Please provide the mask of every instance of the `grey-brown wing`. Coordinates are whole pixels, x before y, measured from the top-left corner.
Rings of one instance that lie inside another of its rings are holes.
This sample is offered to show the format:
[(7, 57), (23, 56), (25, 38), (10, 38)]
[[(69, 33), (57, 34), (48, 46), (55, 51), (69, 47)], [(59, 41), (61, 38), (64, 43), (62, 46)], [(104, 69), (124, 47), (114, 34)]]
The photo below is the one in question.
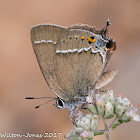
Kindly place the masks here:
[(56, 71), (56, 67), (54, 65), (54, 61), (56, 58), (56, 54), (55, 45), (58, 39), (64, 31), (65, 29), (65, 27), (57, 26), (58, 25), (46, 24), (35, 25), (31, 30), (31, 39), (33, 47), (35, 53), (43, 75), (49, 86), (56, 95), (62, 98), (66, 97), (65, 96), (65, 93), (63, 92), (61, 87), (60, 86), (59, 81), (55, 72)]
[[(85, 30), (79, 29), (71, 29), (66, 32), (63, 33), (63, 34), (56, 45), (56, 57), (55, 64), (57, 68), (56, 70), (56, 74), (58, 78), (62, 88), (67, 94), (67, 95), (72, 97), (75, 96), (83, 94), (84, 95), (87, 90), (88, 87), (93, 88), (95, 83), (101, 75), (105, 65), (105, 62), (103, 62), (103, 58), (96, 48), (95, 44), (97, 39), (99, 38), (99, 36), (91, 32)], [(94, 40), (93, 38), (94, 35)]]

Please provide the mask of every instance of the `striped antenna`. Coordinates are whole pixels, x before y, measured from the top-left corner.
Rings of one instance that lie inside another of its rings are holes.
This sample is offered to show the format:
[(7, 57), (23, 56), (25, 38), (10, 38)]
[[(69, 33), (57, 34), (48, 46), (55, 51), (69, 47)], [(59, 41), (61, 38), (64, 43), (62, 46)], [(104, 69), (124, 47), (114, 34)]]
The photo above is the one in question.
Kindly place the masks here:
[(43, 99), (47, 98), (48, 100), (48, 98), (57, 99), (54, 97), (41, 97), (37, 98), (31, 97), (27, 97), (24, 99)]
[(34, 109), (36, 109), (50, 102), (51, 101), (56, 100), (56, 98), (52, 99), (46, 102), (35, 107)]

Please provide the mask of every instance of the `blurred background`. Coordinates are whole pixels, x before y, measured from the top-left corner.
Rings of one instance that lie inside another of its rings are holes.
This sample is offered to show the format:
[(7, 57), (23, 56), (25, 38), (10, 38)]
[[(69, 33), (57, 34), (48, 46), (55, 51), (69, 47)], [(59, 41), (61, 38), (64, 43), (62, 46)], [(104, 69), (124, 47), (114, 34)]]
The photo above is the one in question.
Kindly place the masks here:
[[(140, 101), (140, 57), (140, 0), (118, 0), (114, 1), (110, 0), (26, 0), (22, 1), (16, 0), (8, 1), (10, 0), (0, 0), (0, 133), (6, 132), (23, 134), (30, 133), (43, 134), (46, 132), (61, 132), (62, 134), (60, 138), (46, 138), (49, 140), (53, 140), (55, 139), (60, 140), (64, 139), (63, 135), (67, 135), (73, 126), (69, 119), (69, 110), (60, 110), (53, 106), (54, 101), (34, 111), (34, 107), (45, 101), (41, 100), (25, 100), (25, 97), (30, 96), (36, 97), (49, 96), (55, 96), (46, 83), (42, 75), (34, 53), (30, 39), (30, 31), (32, 26), (41, 23), (51, 23), (66, 26), (77, 23), (83, 23), (95, 26), (99, 29), (102, 29), (105, 25), (108, 18), (112, 24), (109, 28), (109, 35), (117, 41), (117, 48), (112, 57), (107, 68), (108, 70), (113, 69), (118, 69), (119, 72), (111, 84), (105, 87), (105, 89), (111, 88), (114, 90), (115, 94), (122, 93), (129, 98), (132, 103), (137, 105)], [(140, 139), (140, 124), (132, 121), (119, 127), (111, 133), (111, 139), (116, 140), (120, 139), (123, 140)], [(105, 140), (105, 136), (98, 136), (93, 139), (96, 140)], [(16, 138), (19, 139), (40, 139), (38, 138)], [(102, 122), (100, 122), (98, 127), (102, 127)], [(0, 138), (1, 139), (8, 140), (11, 138)]]

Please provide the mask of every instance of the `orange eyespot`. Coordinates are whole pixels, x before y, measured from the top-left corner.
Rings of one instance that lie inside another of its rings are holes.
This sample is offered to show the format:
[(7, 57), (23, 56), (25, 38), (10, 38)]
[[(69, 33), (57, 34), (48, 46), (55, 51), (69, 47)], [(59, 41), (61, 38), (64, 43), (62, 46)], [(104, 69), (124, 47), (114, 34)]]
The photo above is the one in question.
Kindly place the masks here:
[(114, 51), (115, 49), (114, 45), (112, 45), (111, 49), (110, 47), (110, 52)]
[(90, 94), (85, 95), (88, 96), (90, 96)]
[(88, 43), (90, 44), (96, 41), (93, 36), (88, 38)]
[(85, 40), (86, 38), (87, 37), (83, 36), (82, 35), (81, 40)]

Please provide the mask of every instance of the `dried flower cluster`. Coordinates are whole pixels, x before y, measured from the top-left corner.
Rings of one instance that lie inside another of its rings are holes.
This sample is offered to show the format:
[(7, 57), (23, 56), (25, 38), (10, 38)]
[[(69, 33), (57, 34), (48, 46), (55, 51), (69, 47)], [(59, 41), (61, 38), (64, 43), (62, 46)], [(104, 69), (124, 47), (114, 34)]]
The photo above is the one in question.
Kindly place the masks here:
[[(109, 91), (105, 94), (95, 94), (95, 96), (92, 100), (92, 97), (88, 97), (87, 100), (88, 103), (89, 101), (88, 107), (88, 111), (91, 113), (85, 115), (82, 113), (80, 113), (76, 116), (78, 116), (76, 119), (76, 124), (71, 131), (67, 137), (67, 140), (92, 140), (94, 136), (104, 134), (105, 132), (106, 136), (106, 139), (108, 140), (110, 139), (110, 135), (109, 134), (110, 130), (114, 129), (121, 124), (124, 123), (131, 121), (132, 119), (137, 122), (139, 122), (140, 121), (140, 117), (137, 113), (136, 115), (139, 105), (135, 106), (136, 105), (131, 105), (130, 101), (122, 94), (123, 95), (120, 94), (115, 98), (112, 90), (107, 90)], [(105, 129), (101, 130), (97, 130), (98, 119), (102, 116), (105, 127)], [(109, 119), (113, 118), (114, 116), (114, 121), (109, 125), (111, 126), (107, 126), (106, 120)]]

